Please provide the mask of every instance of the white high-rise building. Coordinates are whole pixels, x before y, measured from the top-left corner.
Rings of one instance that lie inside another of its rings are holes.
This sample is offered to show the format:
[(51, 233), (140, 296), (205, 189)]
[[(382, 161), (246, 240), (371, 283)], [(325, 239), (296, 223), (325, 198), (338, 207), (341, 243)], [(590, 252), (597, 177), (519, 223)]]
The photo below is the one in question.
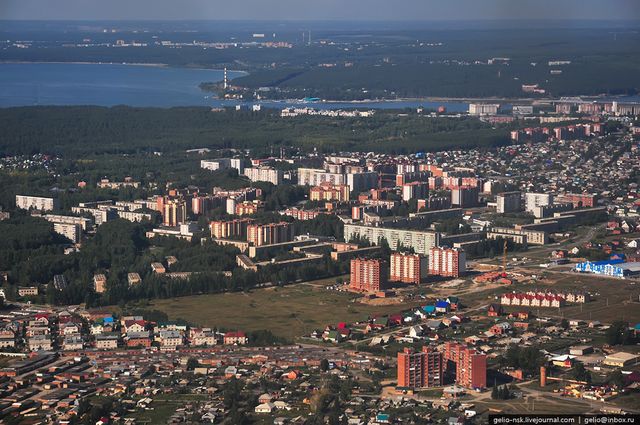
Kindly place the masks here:
[(527, 212), (533, 213), (536, 207), (540, 207), (552, 205), (554, 201), (554, 198), (552, 194), (542, 193), (525, 193), (525, 208)]

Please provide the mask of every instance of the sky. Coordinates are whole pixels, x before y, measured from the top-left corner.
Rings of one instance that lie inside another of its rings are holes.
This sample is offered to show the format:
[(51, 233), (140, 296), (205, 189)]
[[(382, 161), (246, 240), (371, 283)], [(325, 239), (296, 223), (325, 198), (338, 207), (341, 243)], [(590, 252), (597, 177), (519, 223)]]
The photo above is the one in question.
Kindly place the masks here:
[(263, 20), (278, 21), (313, 20), (317, 21), (332, 20), (446, 21), (453, 20), (510, 20), (515, 19), (538, 20), (554, 19), (567, 20), (640, 20), (640, 0), (222, 0), (0, 0), (0, 20), (166, 20)]

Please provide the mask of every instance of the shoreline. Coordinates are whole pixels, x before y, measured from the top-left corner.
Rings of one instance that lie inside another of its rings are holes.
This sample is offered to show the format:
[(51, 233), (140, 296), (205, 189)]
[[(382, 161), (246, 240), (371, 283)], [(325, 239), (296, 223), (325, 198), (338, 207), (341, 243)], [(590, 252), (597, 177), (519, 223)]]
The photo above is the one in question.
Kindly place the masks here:
[[(0, 60), (0, 64), (54, 64), (89, 65), (110, 65), (133, 66), (157, 68), (169, 68), (190, 70), (211, 71), (217, 71), (221, 72), (225, 69), (182, 66), (176, 66), (163, 63), (128, 62), (105, 62), (83, 61), (27, 61), (5, 60)], [(248, 75), (248, 71), (238, 70), (226, 70), (230, 73), (238, 73)]]

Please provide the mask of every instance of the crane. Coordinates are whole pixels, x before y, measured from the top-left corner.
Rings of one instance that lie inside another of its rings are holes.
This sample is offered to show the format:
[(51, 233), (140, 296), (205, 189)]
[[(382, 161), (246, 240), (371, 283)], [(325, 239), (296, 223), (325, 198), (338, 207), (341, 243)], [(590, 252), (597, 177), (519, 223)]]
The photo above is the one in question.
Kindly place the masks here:
[(507, 264), (507, 260), (508, 246), (506, 238), (504, 241), (503, 248), (503, 259), (502, 264), (503, 272), (503, 276), (506, 277)]

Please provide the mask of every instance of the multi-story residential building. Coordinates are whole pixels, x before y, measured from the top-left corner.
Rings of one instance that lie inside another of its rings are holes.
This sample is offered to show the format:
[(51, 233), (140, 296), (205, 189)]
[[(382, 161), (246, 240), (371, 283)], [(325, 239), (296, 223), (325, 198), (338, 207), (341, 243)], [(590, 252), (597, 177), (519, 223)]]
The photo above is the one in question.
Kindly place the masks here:
[(503, 214), (508, 213), (517, 212), (521, 210), (521, 192), (517, 191), (510, 192), (505, 192), (499, 193), (496, 197), (496, 207), (497, 213)]
[(443, 354), (429, 347), (423, 347), (422, 351), (416, 352), (410, 348), (405, 348), (404, 351), (398, 353), (397, 362), (397, 379), (398, 387), (419, 389), (420, 388), (428, 388), (443, 385)]
[(183, 199), (169, 199), (164, 201), (163, 206), (162, 214), (163, 218), (163, 225), (171, 227), (175, 227), (186, 222), (188, 218), (187, 215), (186, 201)]
[(444, 358), (447, 362), (447, 369), (455, 366), (455, 380), (457, 384), (468, 388), (477, 389), (482, 389), (486, 388), (486, 382), (487, 358), (485, 354), (481, 354), (463, 344), (449, 341), (445, 345)]
[(53, 223), (53, 231), (65, 237), (75, 244), (81, 242), (82, 230), (81, 225), (77, 224)]
[(346, 173), (346, 183), (349, 187), (351, 191), (360, 192), (376, 188), (378, 187), (378, 183), (379, 175), (377, 172), (356, 172), (352, 173)]
[(239, 158), (219, 158), (221, 159), (207, 160), (201, 160), (200, 166), (204, 169), (214, 171), (231, 168), (238, 170), (238, 174), (242, 175), (244, 170), (244, 163), (243, 159)]
[(318, 186), (323, 183), (329, 183), (333, 185), (342, 185), (346, 184), (346, 177), (342, 172), (336, 173), (328, 172), (322, 169), (302, 168), (298, 168), (298, 185)]
[(240, 331), (236, 331), (232, 332), (226, 332), (224, 335), (223, 341), (225, 345), (244, 345), (248, 343), (248, 337), (244, 332)]
[(451, 189), (451, 205), (456, 206), (463, 208), (472, 207), (478, 205), (479, 189), (478, 187), (459, 187), (457, 188)]
[(598, 197), (594, 194), (583, 194), (565, 193), (565, 194), (558, 196), (558, 202), (568, 202), (573, 204), (574, 208), (595, 207), (597, 204)]
[(284, 174), (282, 170), (277, 169), (269, 167), (257, 167), (253, 168), (248, 168), (244, 170), (244, 175), (250, 180), (254, 182), (260, 181), (267, 182), (271, 183), (276, 186), (282, 184), (284, 178)]
[(235, 220), (219, 221), (213, 221), (210, 223), (211, 237), (218, 239), (236, 239), (245, 238), (247, 234), (247, 227), (255, 221), (251, 219), (233, 219)]
[(35, 287), (19, 287), (18, 290), (18, 295), (22, 297), (27, 296), (37, 296), (38, 294), (38, 287), (33, 286)]
[(552, 205), (554, 198), (552, 194), (546, 193), (533, 193), (529, 192), (525, 194), (525, 209), (527, 212), (534, 213), (538, 207), (544, 207)]
[(59, 208), (59, 200), (56, 198), (42, 197), (23, 195), (16, 195), (16, 207), (20, 209), (28, 210), (32, 209), (42, 211), (51, 211), (55, 210)]
[(378, 245), (382, 239), (386, 240), (392, 250), (398, 250), (399, 246), (413, 249), (415, 253), (429, 255), (429, 249), (440, 244), (440, 233), (431, 231), (406, 230), (395, 228), (378, 227), (372, 226), (353, 224), (344, 224), (344, 237), (346, 241), (359, 238), (365, 239), (374, 245)]
[(428, 268), (428, 262), (427, 257), (419, 254), (397, 253), (392, 253), (390, 259), (390, 280), (399, 282), (416, 284), (420, 284), (423, 278), (427, 276)]
[(541, 205), (533, 207), (531, 211), (535, 218), (546, 218), (551, 217), (557, 212), (563, 212), (568, 211), (573, 209), (573, 204), (569, 202), (565, 203), (560, 203), (545, 205)]
[(429, 274), (448, 277), (458, 277), (466, 272), (466, 256), (464, 251), (459, 248), (446, 248), (434, 247), (429, 250)]
[(52, 223), (69, 224), (76, 224), (80, 226), (83, 231), (87, 231), (91, 226), (92, 220), (84, 217), (80, 217), (60, 215), (49, 214), (45, 214), (41, 217)]
[(403, 201), (409, 201), (413, 199), (424, 199), (428, 197), (429, 188), (428, 183), (424, 182), (419, 182), (415, 181), (402, 185), (402, 197)]
[(93, 278), (93, 286), (96, 293), (104, 293), (106, 290), (107, 283), (107, 279), (105, 275), (103, 274), (95, 274)]
[(478, 116), (483, 115), (496, 115), (499, 109), (500, 105), (498, 104), (484, 104), (470, 103), (469, 106), (469, 114)]
[(244, 215), (250, 215), (258, 213), (263, 207), (263, 203), (259, 201), (247, 201), (241, 202), (236, 204), (234, 200), (234, 207), (233, 205), (235, 215), (243, 216)]
[(350, 191), (348, 185), (334, 185), (325, 182), (319, 185), (320, 186), (315, 186), (310, 189), (310, 201), (326, 201), (347, 202), (349, 199)]
[(549, 243), (549, 235), (546, 231), (536, 230), (531, 230), (524, 228), (520, 229), (499, 227), (495, 227), (491, 229), (491, 233), (495, 234), (508, 235), (521, 235), (526, 236), (526, 243), (533, 245), (544, 245)]
[(383, 260), (375, 259), (367, 259), (357, 258), (350, 261), (350, 289), (356, 291), (374, 293), (386, 289), (388, 272), (386, 264)]
[(294, 234), (294, 230), (290, 223), (282, 222), (280, 223), (258, 224), (252, 224), (247, 226), (247, 241), (255, 246), (259, 246), (275, 244), (286, 242), (293, 240)]

